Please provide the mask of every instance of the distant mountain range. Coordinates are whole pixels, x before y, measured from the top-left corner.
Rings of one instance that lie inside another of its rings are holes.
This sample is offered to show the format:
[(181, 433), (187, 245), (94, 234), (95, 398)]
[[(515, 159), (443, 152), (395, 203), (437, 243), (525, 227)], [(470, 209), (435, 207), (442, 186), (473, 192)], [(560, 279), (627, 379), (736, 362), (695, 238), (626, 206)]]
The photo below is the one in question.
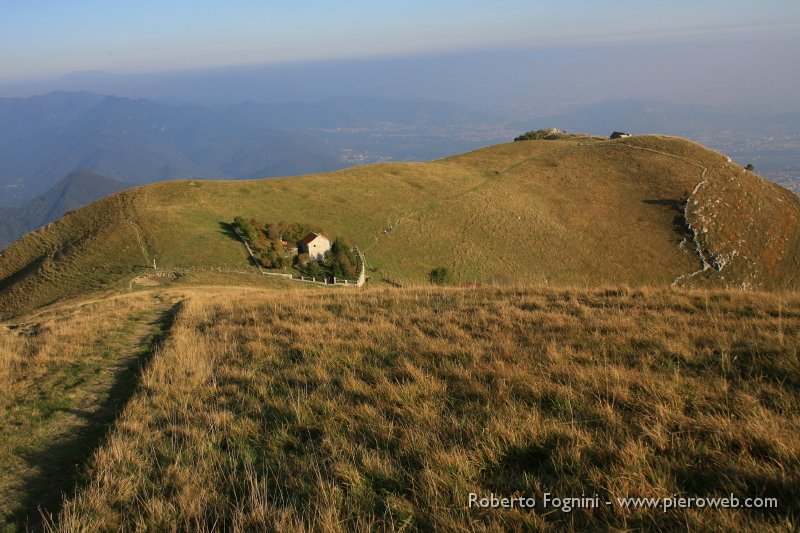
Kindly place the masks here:
[(154, 101), (100, 96), (83, 93), (54, 93), (40, 97), (0, 100), (0, 185), (5, 191), (3, 204), (12, 204), (28, 200), (46, 190), (69, 173), (80, 168), (88, 168), (113, 178), (143, 183), (181, 177), (200, 176), (215, 178), (261, 177), (330, 170), (344, 166), (334, 151), (300, 136), (238, 123), (217, 112), (197, 106), (163, 104)]
[(488, 139), (504, 139), (504, 134), (474, 134), (489, 118), (461, 106), (440, 102), (378, 98), (336, 97), (309, 103), (268, 104), (248, 102), (217, 109), (177, 102), (104, 96), (83, 92), (57, 92), (26, 98), (0, 98), (0, 209), (0, 249), (26, 232), (58, 218), (63, 213), (131, 185), (181, 178), (243, 179), (296, 175), (334, 170), (363, 163), (397, 160), (427, 160), (482, 146)]
[[(800, 112), (779, 114), (751, 109), (720, 108), (634, 100), (601, 102), (548, 113), (520, 110), (516, 116), (476, 111), (457, 104), (427, 100), (338, 96), (319, 101), (277, 104), (248, 101), (229, 106), (205, 107), (169, 98), (157, 100), (125, 98), (80, 92), (57, 92), (25, 98), (0, 98), (0, 206), (15, 207), (36, 203), (37, 209), (3, 210), (0, 219), (0, 246), (78, 206), (77, 199), (89, 203), (116, 189), (98, 185), (98, 176), (126, 186), (180, 178), (242, 179), (296, 175), (334, 170), (360, 164), (391, 161), (425, 161), (509, 140), (523, 131), (552, 127), (604, 136), (617, 129), (634, 133), (664, 133), (690, 138), (731, 156), (740, 165), (752, 163), (760, 174), (800, 193)], [(71, 204), (54, 202), (52, 192), (64, 186), (69, 185)], [(76, 180), (71, 174), (82, 168), (96, 173), (94, 180)]]
[(22, 235), (58, 219), (66, 212), (77, 209), (103, 197), (128, 188), (133, 185), (115, 179), (109, 178), (88, 170), (80, 170), (70, 174), (46, 192), (18, 207), (0, 207), (0, 249), (12, 242)]
[[(81, 168), (91, 169), (106, 176), (139, 184), (177, 178), (195, 177), (235, 179), (292, 175), (333, 170), (365, 162), (385, 160), (430, 159), (477, 146), (481, 143), (437, 134), (438, 130), (458, 128), (467, 121), (474, 123), (482, 118), (460, 106), (431, 101), (341, 97), (308, 104), (263, 104), (248, 102), (218, 110), (198, 106), (82, 93), (56, 92), (42, 96), (0, 99), (0, 205), (18, 205), (47, 190), (69, 173)], [(406, 136), (405, 142), (397, 142), (397, 136)], [(409, 142), (410, 129), (416, 133)]]

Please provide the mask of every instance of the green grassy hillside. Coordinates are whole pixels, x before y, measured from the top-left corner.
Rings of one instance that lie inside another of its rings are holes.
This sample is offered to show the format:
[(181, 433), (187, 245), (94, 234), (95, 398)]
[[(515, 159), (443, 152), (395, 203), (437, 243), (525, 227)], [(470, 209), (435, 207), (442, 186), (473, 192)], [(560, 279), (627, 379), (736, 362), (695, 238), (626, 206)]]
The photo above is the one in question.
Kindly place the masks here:
[[(659, 136), (641, 136), (613, 142), (584, 138), (504, 144), (433, 162), (371, 165), (328, 174), (255, 181), (185, 181), (161, 183), (123, 192), (81, 209), (9, 246), (0, 256), (0, 313), (9, 315), (85, 291), (125, 287), (136, 273), (156, 259), (160, 267), (247, 265), (244, 249), (221, 226), (237, 215), (268, 221), (300, 221), (317, 225), (358, 244), (366, 251), (372, 284), (384, 280), (403, 285), (426, 283), (429, 270), (442, 265), (455, 272), (455, 282), (571, 286), (593, 286), (610, 283), (775, 289), (798, 287), (800, 202), (795, 195), (727, 161), (726, 157), (683, 139)], [(685, 219), (682, 211), (693, 193)]]

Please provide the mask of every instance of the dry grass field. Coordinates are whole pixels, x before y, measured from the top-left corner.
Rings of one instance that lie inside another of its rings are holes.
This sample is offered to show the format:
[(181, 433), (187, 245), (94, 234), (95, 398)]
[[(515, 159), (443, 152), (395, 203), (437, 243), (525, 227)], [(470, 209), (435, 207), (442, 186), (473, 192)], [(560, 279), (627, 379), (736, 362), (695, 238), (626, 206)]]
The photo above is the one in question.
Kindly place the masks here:
[[(797, 295), (700, 291), (615, 289), (571, 290), (494, 288), (287, 292), (185, 288), (129, 295), (130, 314), (146, 303), (158, 306), (181, 302), (166, 340), (155, 349), (138, 378), (138, 385), (105, 439), (89, 458), (84, 476), (47, 527), (55, 531), (162, 530), (213, 531), (363, 531), (649, 530), (794, 531), (798, 526), (800, 491), (800, 299)], [(617, 504), (564, 511), (541, 507), (544, 493), (565, 497), (598, 495), (605, 503), (620, 497), (723, 496), (778, 498), (777, 509), (626, 509)], [(469, 508), (468, 493), (534, 496), (540, 504), (534, 510)], [(39, 333), (26, 339), (7, 331), (4, 343), (36, 345)], [(28, 379), (11, 365), (3, 380)], [(111, 321), (125, 324), (128, 310)]]
[(140, 295), (47, 310), (27, 318), (25, 322), (0, 327), (0, 466), (0, 526), (7, 522), (23, 523), (38, 520), (37, 506), (46, 509), (57, 508), (63, 492), (73, 487), (79, 473), (77, 464), (98, 445), (107, 427), (117, 414), (117, 408), (129, 399), (135, 384), (135, 369), (156, 337), (165, 327), (170, 304), (158, 298)]
[[(677, 137), (640, 136), (618, 141), (604, 141), (585, 138), (507, 143), (428, 163), (398, 163), (371, 165), (327, 174), (252, 181), (182, 181), (153, 184), (106, 198), (21, 239), (0, 253), (0, 316), (9, 316), (65, 298), (100, 290), (118, 290), (156, 259), (161, 268), (247, 266), (246, 250), (223, 226), (239, 215), (259, 221), (309, 222), (359, 245), (366, 253), (371, 281), (413, 286), (425, 283), (432, 268), (447, 267), (457, 283), (594, 287), (603, 285), (668, 286), (679, 279), (682, 286), (782, 290), (800, 285), (800, 198), (732, 163), (721, 154)], [(696, 195), (686, 216), (700, 237), (700, 248), (710, 267), (706, 272), (682, 212), (694, 190)]]
[[(83, 464), (105, 436), (109, 427), (136, 389), (141, 368), (145, 365), (169, 329), (182, 294), (174, 289), (189, 284), (206, 294), (244, 294), (258, 289), (250, 276), (225, 275), (224, 279), (233, 286), (221, 289), (222, 274), (190, 273), (170, 285), (172, 292), (137, 291), (121, 295), (96, 294), (89, 299), (75, 300), (47, 307), (8, 323), (0, 323), (0, 487), (0, 532), (5, 525), (14, 532), (13, 524), (31, 526), (35, 531), (40, 519), (37, 507), (46, 512), (59, 508), (63, 494), (72, 490), (80, 475)], [(270, 280), (257, 279), (264, 287), (286, 290), (286, 284)]]

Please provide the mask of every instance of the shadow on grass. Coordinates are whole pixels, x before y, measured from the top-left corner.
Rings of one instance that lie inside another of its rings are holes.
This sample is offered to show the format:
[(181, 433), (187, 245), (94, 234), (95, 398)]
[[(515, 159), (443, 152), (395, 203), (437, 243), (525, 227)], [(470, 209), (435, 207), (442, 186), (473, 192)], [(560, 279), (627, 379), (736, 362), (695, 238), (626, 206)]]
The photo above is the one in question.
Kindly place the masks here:
[[(241, 238), (235, 229), (234, 225), (230, 223), (220, 221), (219, 224), (220, 229), (219, 233), (228, 237), (236, 241), (244, 246)], [(248, 254), (248, 258), (247, 260), (249, 265), (256, 267), (260, 266), (256, 260)]]
[(44, 262), (45, 257), (41, 256), (19, 270), (13, 273), (6, 278), (0, 279), (0, 291), (3, 291), (11, 287), (19, 281), (38, 270)]
[(45, 517), (56, 518), (63, 504), (63, 498), (71, 496), (86, 481), (82, 476), (93, 453), (103, 442), (125, 406), (136, 391), (140, 376), (151, 360), (156, 350), (163, 343), (169, 332), (182, 303), (178, 303), (159, 315), (150, 325), (159, 327), (145, 348), (139, 351), (115, 377), (112, 385), (102, 397), (98, 408), (90, 410), (70, 409), (62, 410), (84, 419), (86, 423), (78, 432), (42, 448), (22, 455), (36, 474), (25, 479), (21, 491), (23, 495), (20, 507), (9, 518), (11, 523), (16, 525), (20, 531), (43, 531)]
[[(734, 464), (726, 464), (713, 455), (699, 453), (693, 460), (693, 466), (673, 469), (677, 486), (685, 493), (691, 495), (703, 495), (711, 497), (725, 497), (731, 494), (739, 498), (759, 498), (759, 502), (751, 502), (751, 507), (745, 507), (742, 512), (753, 515), (772, 516), (779, 522), (784, 516), (800, 517), (800, 479), (794, 475), (782, 476), (768, 474)], [(777, 461), (767, 453), (761, 459)], [(771, 497), (774, 502), (764, 502)]]
[(229, 223), (221, 221), (219, 223), (220, 228), (219, 233), (228, 237), (238, 242), (241, 242), (240, 238), (236, 232), (232, 223)]
[(686, 200), (662, 199), (647, 199), (642, 202), (649, 205), (654, 205), (664, 207), (675, 213), (674, 217), (672, 221), (674, 231), (682, 238), (691, 238), (693, 234), (686, 221), (684, 211)]

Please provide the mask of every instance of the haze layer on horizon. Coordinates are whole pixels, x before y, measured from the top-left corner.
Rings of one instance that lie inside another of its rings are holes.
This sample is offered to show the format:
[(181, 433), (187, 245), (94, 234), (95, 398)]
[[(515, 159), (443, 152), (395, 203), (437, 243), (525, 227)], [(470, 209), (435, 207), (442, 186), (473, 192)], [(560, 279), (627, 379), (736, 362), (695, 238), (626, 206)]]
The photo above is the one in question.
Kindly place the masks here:
[(69, 3), (46, 1), (0, 5), (0, 96), (23, 96), (55, 90), (78, 90), (152, 98), (167, 97), (202, 103), (232, 103), (245, 100), (276, 101), (319, 99), (338, 94), (441, 99), (466, 103), (513, 107), (536, 102), (578, 103), (608, 98), (652, 98), (687, 103), (796, 107), (800, 50), (800, 4), (790, 0), (689, 2), (685, 0), (656, 4), (629, 1), (573, 0), (568, 5), (514, 0), (463, 2), (443, 0), (386, 5), (357, 0), (332, 4), (317, 0), (283, 4), (237, 0), (223, 2), (180, 0), (166, 4), (150, 0), (109, 2), (83, 0)]

